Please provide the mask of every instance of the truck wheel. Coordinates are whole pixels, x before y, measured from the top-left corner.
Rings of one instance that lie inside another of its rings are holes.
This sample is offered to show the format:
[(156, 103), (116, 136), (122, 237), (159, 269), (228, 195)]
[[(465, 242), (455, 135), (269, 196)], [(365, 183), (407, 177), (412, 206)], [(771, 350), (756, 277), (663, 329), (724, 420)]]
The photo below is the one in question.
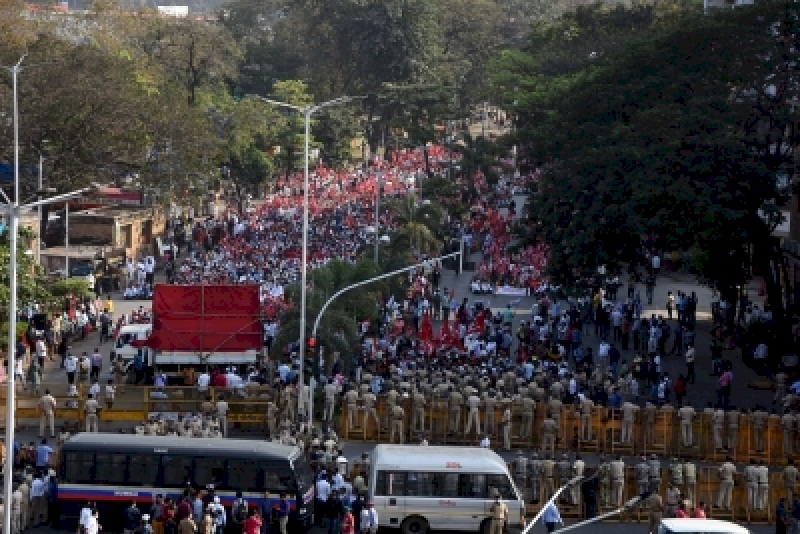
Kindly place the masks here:
[(411, 516), (403, 521), (401, 525), (401, 530), (402, 534), (427, 534), (429, 530), (429, 524), (424, 518), (417, 516)]

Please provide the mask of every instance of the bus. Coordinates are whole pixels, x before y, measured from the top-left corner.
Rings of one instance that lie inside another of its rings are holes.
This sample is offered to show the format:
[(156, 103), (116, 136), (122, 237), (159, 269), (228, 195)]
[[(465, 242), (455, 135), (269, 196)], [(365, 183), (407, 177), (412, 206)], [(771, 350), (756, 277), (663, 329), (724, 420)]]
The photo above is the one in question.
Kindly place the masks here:
[(377, 511), (380, 527), (399, 528), (403, 534), (424, 534), (431, 530), (471, 531), (488, 534), (490, 530), (490, 509), (498, 492), (509, 511), (508, 528), (512, 531), (520, 531), (524, 524), (525, 500), (517, 488), (503, 458), (491, 450), (476, 447), (402, 445), (376, 445), (370, 460), (369, 495)]
[(312, 526), (314, 478), (312, 470), (299, 448), (269, 442), (220, 438), (197, 438), (120, 434), (80, 433), (67, 440), (61, 449), (57, 494), (62, 525), (75, 526), (81, 509), (89, 501), (97, 504), (104, 530), (109, 531), (115, 519), (122, 521), (123, 511), (135, 501), (145, 514), (158, 494), (174, 499), (180, 496), (189, 488), (204, 489), (213, 484), (215, 494), (229, 510), (238, 491), (242, 492), (250, 507), (277, 506), (281, 492), (285, 492), (292, 508), (289, 526), (293, 532), (304, 532)]

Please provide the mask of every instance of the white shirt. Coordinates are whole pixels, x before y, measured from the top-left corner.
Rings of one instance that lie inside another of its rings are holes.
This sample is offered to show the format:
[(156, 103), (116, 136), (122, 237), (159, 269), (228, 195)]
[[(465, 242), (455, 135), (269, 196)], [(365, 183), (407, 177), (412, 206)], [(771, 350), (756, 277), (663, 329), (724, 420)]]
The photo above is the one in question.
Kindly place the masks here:
[(31, 499), (38, 497), (42, 497), (45, 492), (45, 488), (43, 480), (39, 478), (36, 478), (32, 481), (29, 495)]
[(89, 520), (92, 516), (92, 511), (89, 507), (85, 507), (80, 510), (79, 522), (81, 526), (87, 527)]
[(76, 372), (77, 368), (77, 359), (73, 356), (69, 355), (65, 360), (65, 368), (68, 373), (72, 372), (72, 373)]
[(92, 396), (93, 395), (96, 399), (100, 392), (100, 387), (99, 383), (95, 382), (90, 386), (89, 392)]
[(210, 375), (206, 373), (203, 373), (198, 376), (197, 383), (198, 389), (202, 391), (208, 389), (210, 382)]
[(362, 530), (371, 529), (377, 530), (378, 526), (378, 516), (377, 512), (374, 507), (371, 507), (362, 509), (360, 520), (360, 525)]
[(327, 480), (322, 479), (317, 481), (316, 486), (316, 498), (321, 501), (327, 501), (331, 493), (331, 487)]
[(86, 530), (86, 534), (98, 534), (99, 530), (99, 524), (96, 516), (92, 515), (88, 520), (85, 526)]
[(332, 478), (332, 487), (335, 491), (343, 487), (344, 483), (344, 479), (342, 475), (340, 473), (336, 473)]
[(480, 447), (483, 448), (488, 449), (490, 446), (490, 441), (488, 437), (489, 436), (485, 437), (480, 441)]

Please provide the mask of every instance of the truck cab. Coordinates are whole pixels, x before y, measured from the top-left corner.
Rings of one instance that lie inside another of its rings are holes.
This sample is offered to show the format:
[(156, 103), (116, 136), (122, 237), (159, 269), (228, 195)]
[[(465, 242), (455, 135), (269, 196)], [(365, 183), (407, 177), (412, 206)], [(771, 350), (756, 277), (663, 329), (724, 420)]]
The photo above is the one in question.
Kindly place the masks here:
[(131, 324), (121, 327), (110, 353), (111, 362), (115, 362), (120, 357), (126, 364), (130, 365), (139, 351), (143, 351), (145, 358), (145, 365), (147, 365), (149, 360), (148, 356), (150, 349), (141, 347), (137, 347), (132, 344), (136, 341), (143, 341), (147, 339), (152, 332), (152, 324)]

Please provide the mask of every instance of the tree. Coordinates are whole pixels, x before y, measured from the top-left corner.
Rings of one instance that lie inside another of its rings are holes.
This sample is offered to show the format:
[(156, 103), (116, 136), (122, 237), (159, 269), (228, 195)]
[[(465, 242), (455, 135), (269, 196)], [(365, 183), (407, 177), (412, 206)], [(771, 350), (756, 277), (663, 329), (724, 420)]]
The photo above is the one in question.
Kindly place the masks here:
[(429, 201), (421, 203), (415, 196), (408, 195), (398, 200), (391, 205), (390, 212), (397, 227), (390, 235), (390, 249), (393, 255), (406, 259), (405, 264), (411, 263), (411, 259), (416, 255), (423, 255), (435, 256), (439, 251), (442, 243), (440, 233), (443, 220), (443, 211), (439, 206)]
[[(593, 272), (598, 265), (617, 266), (641, 261), (642, 248), (686, 252), (693, 270), (705, 281), (720, 290), (728, 301), (735, 301), (736, 288), (746, 280), (755, 260), (766, 280), (769, 302), (778, 325), (787, 333), (781, 287), (773, 273), (781, 273), (781, 255), (771, 234), (779, 218), (764, 217), (788, 198), (780, 186), (779, 174), (792, 175), (793, 148), (797, 145), (791, 102), (798, 94), (795, 49), (788, 44), (797, 39), (798, 8), (792, 4), (771, 4), (705, 17), (688, 15), (652, 29), (651, 36), (637, 38), (597, 65), (560, 67), (565, 74), (552, 83), (537, 73), (544, 67), (534, 53), (526, 61), (534, 72), (520, 97), (521, 139), (528, 159), (544, 163), (537, 193), (532, 198), (532, 220), (539, 222), (537, 237), (551, 244), (550, 270), (559, 282), (570, 283), (580, 272)], [(724, 50), (747, 50), (732, 60)], [(778, 353), (788, 348), (785, 334)]]

